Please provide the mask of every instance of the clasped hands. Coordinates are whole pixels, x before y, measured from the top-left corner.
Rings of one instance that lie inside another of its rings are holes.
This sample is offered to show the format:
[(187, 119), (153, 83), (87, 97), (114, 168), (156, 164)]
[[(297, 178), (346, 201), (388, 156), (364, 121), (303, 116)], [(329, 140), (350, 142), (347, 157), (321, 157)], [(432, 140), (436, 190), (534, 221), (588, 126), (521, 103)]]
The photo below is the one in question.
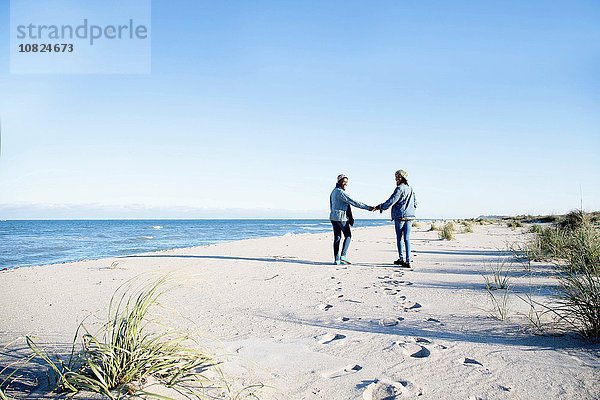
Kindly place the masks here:
[(369, 207), (369, 211), (382, 211), (380, 205), (378, 205), (374, 207)]

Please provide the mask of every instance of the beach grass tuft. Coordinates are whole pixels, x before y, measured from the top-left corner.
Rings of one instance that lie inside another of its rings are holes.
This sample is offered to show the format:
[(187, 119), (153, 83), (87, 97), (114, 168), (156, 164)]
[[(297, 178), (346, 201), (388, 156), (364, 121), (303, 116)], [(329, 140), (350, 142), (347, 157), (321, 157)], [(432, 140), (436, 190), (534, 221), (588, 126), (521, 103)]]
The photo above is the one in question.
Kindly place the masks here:
[(523, 226), (522, 222), (517, 219), (512, 219), (507, 222), (507, 226), (514, 230), (515, 229)]
[(586, 269), (582, 271), (566, 271), (559, 277), (560, 287), (557, 304), (553, 309), (567, 325), (579, 332), (583, 337), (596, 341), (600, 340), (600, 277), (592, 273), (591, 269)]
[(486, 289), (489, 295), (492, 303), (492, 309), (489, 314), (494, 318), (495, 318), (501, 321), (504, 321), (508, 319), (510, 312), (509, 294), (509, 290), (504, 290), (500, 296), (496, 296), (492, 290)]
[(455, 230), (454, 223), (451, 221), (444, 223), (438, 235), (440, 239), (447, 240), (453, 240), (455, 237)]
[(579, 210), (575, 210), (562, 217), (552, 226), (540, 229), (528, 243), (525, 249), (525, 253), (530, 260), (551, 260), (561, 269), (558, 276), (559, 286), (555, 304), (546, 306), (549, 312), (553, 313), (571, 329), (578, 331), (583, 337), (593, 340), (600, 340), (600, 228), (595, 225), (593, 218), (597, 213), (589, 214)]
[(463, 227), (462, 233), (473, 233), (473, 226), (472, 222), (468, 221), (462, 221), (461, 223)]
[(429, 231), (435, 231), (439, 230), (439, 228), (436, 224), (436, 221), (432, 221), (430, 224), (430, 226), (428, 230)]
[[(109, 321), (102, 327), (100, 335), (91, 335), (81, 323), (72, 344), (70, 353), (67, 357), (48, 353), (37, 345), (33, 338), (26, 336), (27, 344), (33, 352), (47, 367), (56, 391), (61, 393), (87, 391), (99, 393), (113, 400), (127, 395), (158, 397), (147, 389), (147, 383), (152, 382), (172, 389), (183, 395), (200, 398), (205, 391), (213, 388), (210, 382), (201, 374), (214, 364), (209, 356), (189, 346), (191, 339), (187, 336), (170, 330), (152, 331), (148, 314), (164, 293), (163, 287), (166, 277), (137, 289), (126, 289), (118, 296), (119, 289), (110, 301), (109, 312)], [(80, 349), (76, 350), (80, 341)]]
[(489, 264), (488, 268), (490, 271), (490, 275), (483, 275), (486, 285), (486, 290), (495, 290), (504, 289), (508, 290), (510, 285), (510, 277), (508, 273), (508, 270), (512, 264), (506, 257), (498, 259), (495, 263)]

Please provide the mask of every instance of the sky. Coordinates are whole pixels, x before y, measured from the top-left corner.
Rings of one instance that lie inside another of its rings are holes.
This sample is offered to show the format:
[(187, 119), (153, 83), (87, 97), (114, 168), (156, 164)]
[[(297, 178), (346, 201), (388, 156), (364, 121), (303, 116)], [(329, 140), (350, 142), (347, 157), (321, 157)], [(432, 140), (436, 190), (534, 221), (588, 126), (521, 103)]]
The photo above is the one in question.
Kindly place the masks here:
[[(8, 0), (0, 0), (0, 115), (2, 126), (0, 165), (0, 219), (103, 218), (328, 218), (329, 194), (339, 173), (349, 176), (348, 193), (355, 199), (374, 206), (386, 200), (395, 188), (394, 171), (405, 169), (418, 200), (418, 218), (463, 218), (491, 215), (563, 213), (581, 206), (588, 210), (600, 210), (600, 2), (596, 1), (182, 1), (152, 0), (151, 72), (146, 74), (15, 74), (10, 71), (10, 9)], [(380, 217), (361, 210), (359, 218)]]

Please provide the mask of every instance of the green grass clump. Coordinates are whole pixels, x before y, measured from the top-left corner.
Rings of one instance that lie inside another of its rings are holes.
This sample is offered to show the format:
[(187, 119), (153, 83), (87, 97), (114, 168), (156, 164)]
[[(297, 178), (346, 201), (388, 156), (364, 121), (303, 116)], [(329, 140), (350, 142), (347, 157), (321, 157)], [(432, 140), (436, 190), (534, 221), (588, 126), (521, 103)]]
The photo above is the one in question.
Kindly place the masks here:
[(471, 222), (467, 221), (464, 221), (460, 223), (463, 225), (463, 233), (472, 233), (473, 231), (473, 226)]
[(558, 225), (561, 229), (571, 231), (576, 230), (581, 228), (585, 225), (590, 223), (590, 220), (586, 213), (581, 210), (573, 210), (562, 217), (558, 223)]
[(556, 225), (544, 228), (536, 228), (534, 237), (528, 242), (525, 250), (529, 259), (538, 261), (547, 259), (556, 260), (562, 265), (568, 265), (571, 270), (581, 271), (589, 270), (596, 275), (600, 274), (600, 229), (593, 224), (584, 216), (582, 220), (575, 216), (570, 219), (565, 219)]
[[(214, 365), (208, 356), (193, 348), (187, 347), (190, 337), (168, 330), (164, 332), (151, 332), (148, 313), (164, 292), (161, 288), (164, 278), (135, 291), (127, 290), (119, 297), (115, 294), (111, 300), (109, 308), (109, 320), (101, 330), (101, 335), (93, 336), (81, 325), (72, 344), (71, 354), (67, 358), (49, 354), (38, 346), (30, 336), (26, 338), (28, 345), (47, 367), (57, 392), (72, 392), (89, 391), (101, 394), (111, 399), (121, 398), (127, 395), (156, 396), (144, 390), (145, 383), (149, 380), (155, 381), (182, 394), (199, 397), (197, 391), (199, 386), (202, 390), (210, 387), (200, 373)], [(86, 332), (81, 336), (80, 351), (76, 350), (80, 330)]]
[(530, 226), (529, 231), (531, 233), (538, 233), (538, 234), (542, 232), (543, 230), (542, 226), (538, 225), (539, 224), (535, 224)]
[(507, 226), (514, 230), (515, 229), (519, 227), (523, 227), (523, 225), (519, 220), (515, 219), (512, 219), (507, 222)]
[(565, 322), (572, 328), (580, 333), (583, 337), (596, 341), (600, 340), (600, 278), (597, 274), (593, 274), (590, 268), (582, 271), (566, 271), (559, 277), (560, 289), (558, 297), (558, 305), (552, 309)]
[(490, 275), (483, 275), (486, 283), (486, 289), (489, 290), (508, 289), (510, 285), (510, 277), (508, 271), (509, 267), (513, 264), (506, 258), (501, 258), (495, 263), (489, 265)]
[(440, 239), (447, 240), (453, 240), (455, 237), (455, 228), (453, 222), (449, 221), (444, 224), (441, 229), (438, 235)]
[(553, 226), (538, 230), (533, 238), (528, 242), (525, 250), (527, 257), (531, 260), (551, 259), (562, 269), (558, 279), (560, 284), (555, 305), (547, 307), (549, 311), (554, 313), (571, 328), (579, 332), (582, 336), (595, 340), (600, 340), (600, 228), (593, 223), (590, 215), (581, 211), (572, 211), (563, 217)]

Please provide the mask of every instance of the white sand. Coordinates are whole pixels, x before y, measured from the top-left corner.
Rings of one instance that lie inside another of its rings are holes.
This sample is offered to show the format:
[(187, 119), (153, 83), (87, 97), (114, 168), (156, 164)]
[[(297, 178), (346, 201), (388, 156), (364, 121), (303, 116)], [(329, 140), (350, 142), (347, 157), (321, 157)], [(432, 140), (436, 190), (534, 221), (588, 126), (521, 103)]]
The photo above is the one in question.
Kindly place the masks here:
[[(162, 300), (161, 316), (173, 326), (190, 332), (212, 352), (227, 359), (222, 368), (228, 380), (240, 386), (260, 382), (269, 386), (258, 393), (261, 399), (374, 399), (379, 398), (474, 399), (599, 399), (599, 348), (573, 336), (535, 336), (527, 330), (525, 318), (517, 313), (527, 313), (528, 307), (513, 294), (509, 321), (498, 321), (488, 316), (491, 303), (482, 276), (501, 256), (507, 242), (524, 241), (525, 234), (495, 225), (475, 227), (475, 233), (457, 235), (457, 241), (442, 241), (423, 224), (413, 232), (414, 270), (408, 271), (390, 265), (397, 258), (393, 226), (355, 229), (349, 256), (355, 264), (347, 267), (331, 265), (331, 233), (250, 240), (156, 253), (149, 255), (10, 270), (0, 274), (0, 344), (19, 353), (25, 334), (33, 334), (46, 344), (68, 345), (80, 321), (87, 317), (90, 323), (105, 319), (108, 302), (115, 289), (123, 282), (142, 273), (155, 276), (173, 271), (174, 280), (184, 284), (170, 291)], [(548, 265), (533, 265), (534, 275), (529, 277), (521, 264), (511, 265), (512, 292), (547, 297), (553, 284)], [(118, 261), (117, 269), (110, 269), (111, 262)]]

